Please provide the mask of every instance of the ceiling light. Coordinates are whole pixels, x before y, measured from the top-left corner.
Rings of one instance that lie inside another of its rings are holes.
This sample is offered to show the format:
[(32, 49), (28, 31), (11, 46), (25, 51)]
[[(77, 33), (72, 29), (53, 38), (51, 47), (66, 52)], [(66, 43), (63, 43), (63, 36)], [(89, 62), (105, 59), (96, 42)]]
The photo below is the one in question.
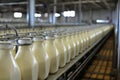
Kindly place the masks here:
[(42, 15), (38, 13), (35, 13), (35, 17), (41, 17)]
[(98, 20), (100, 19), (96, 20), (97, 23), (109, 23), (109, 20)]
[(45, 13), (44, 16), (47, 17), (48, 17), (48, 13)]
[(75, 17), (75, 11), (71, 10), (73, 11), (65, 11), (62, 13), (64, 17)]
[(55, 13), (55, 17), (60, 17), (60, 14), (59, 13)]
[(14, 15), (15, 18), (21, 18), (22, 17), (22, 13), (20, 12), (15, 12)]

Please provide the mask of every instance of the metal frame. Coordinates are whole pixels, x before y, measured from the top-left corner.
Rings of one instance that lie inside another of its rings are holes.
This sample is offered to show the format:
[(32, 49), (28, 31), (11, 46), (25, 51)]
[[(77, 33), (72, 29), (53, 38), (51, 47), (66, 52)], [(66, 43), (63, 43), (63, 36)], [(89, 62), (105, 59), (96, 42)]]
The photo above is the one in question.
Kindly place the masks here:
[[(53, 22), (52, 20), (53, 24), (56, 24), (56, 19), (55, 14), (57, 11), (57, 6), (55, 5), (53, 7)], [(54, 0), (54, 4), (58, 4), (57, 3), (57, 0)]]
[(82, 2), (83, 1), (79, 0), (79, 4), (78, 5), (79, 9), (78, 22), (79, 23), (83, 22), (82, 21), (82, 15), (83, 17), (82, 12)]
[(116, 79), (120, 80), (120, 0), (118, 0), (118, 8), (117, 6), (118, 10), (117, 8), (118, 12), (118, 49), (117, 62), (117, 76), (118, 78)]
[(116, 37), (118, 38), (117, 42), (118, 40), (118, 46), (116, 43), (117, 55), (117, 80), (120, 80), (120, 0), (118, 0), (117, 9), (117, 19), (115, 20), (117, 20), (116, 24), (116, 28), (117, 32), (116, 33)]

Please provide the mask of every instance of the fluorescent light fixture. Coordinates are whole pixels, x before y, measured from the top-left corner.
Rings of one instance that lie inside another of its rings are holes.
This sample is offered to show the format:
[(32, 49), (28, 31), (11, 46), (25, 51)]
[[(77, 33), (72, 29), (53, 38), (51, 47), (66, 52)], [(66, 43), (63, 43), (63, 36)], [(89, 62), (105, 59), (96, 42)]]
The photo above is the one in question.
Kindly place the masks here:
[(35, 13), (35, 17), (41, 17), (42, 15), (38, 13)]
[(97, 23), (109, 23), (109, 20), (96, 20)]
[(68, 11), (64, 11), (63, 14), (64, 17), (69, 17)]
[(48, 17), (48, 13), (46, 13), (45, 12), (44, 17)]
[(22, 13), (20, 12), (14, 12), (14, 17), (17, 18), (21, 18), (22, 17)]
[(75, 11), (70, 11), (70, 15), (71, 17), (75, 17)]
[(60, 17), (60, 14), (59, 13), (55, 13), (55, 17)]
[(64, 17), (75, 17), (75, 11), (71, 10), (73, 11), (65, 11), (62, 13)]

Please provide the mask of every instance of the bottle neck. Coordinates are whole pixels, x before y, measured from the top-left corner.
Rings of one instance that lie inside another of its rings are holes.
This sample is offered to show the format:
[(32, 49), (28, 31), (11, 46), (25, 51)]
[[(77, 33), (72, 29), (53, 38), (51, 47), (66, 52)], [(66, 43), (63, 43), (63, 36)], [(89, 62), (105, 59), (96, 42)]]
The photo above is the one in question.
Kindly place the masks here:
[(30, 48), (30, 45), (23, 45), (18, 47), (20, 48), (19, 49), (25, 50)]
[(59, 37), (54, 39), (56, 40), (54, 41), (60, 41), (62, 39)]
[(43, 41), (34, 41), (33, 44), (33, 46), (42, 46)]
[(23, 53), (23, 54), (28, 52), (28, 54), (31, 50), (30, 45), (25, 45), (23, 46), (19, 46), (18, 49), (18, 53), (21, 52), (19, 53)]
[(54, 41), (54, 39), (47, 39), (46, 42), (49, 43), (53, 43)]
[(33, 44), (42, 44), (43, 41), (34, 41)]

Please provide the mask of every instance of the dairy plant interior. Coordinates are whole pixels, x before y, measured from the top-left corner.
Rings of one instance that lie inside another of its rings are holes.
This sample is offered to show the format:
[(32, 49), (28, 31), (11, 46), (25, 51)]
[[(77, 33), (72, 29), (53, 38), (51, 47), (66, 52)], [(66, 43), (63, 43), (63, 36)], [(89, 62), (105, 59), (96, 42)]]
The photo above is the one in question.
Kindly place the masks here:
[(120, 12), (120, 0), (0, 0), (0, 80), (120, 80), (120, 53), (119, 49), (120, 45), (120, 34), (119, 30), (120, 24), (119, 16)]

